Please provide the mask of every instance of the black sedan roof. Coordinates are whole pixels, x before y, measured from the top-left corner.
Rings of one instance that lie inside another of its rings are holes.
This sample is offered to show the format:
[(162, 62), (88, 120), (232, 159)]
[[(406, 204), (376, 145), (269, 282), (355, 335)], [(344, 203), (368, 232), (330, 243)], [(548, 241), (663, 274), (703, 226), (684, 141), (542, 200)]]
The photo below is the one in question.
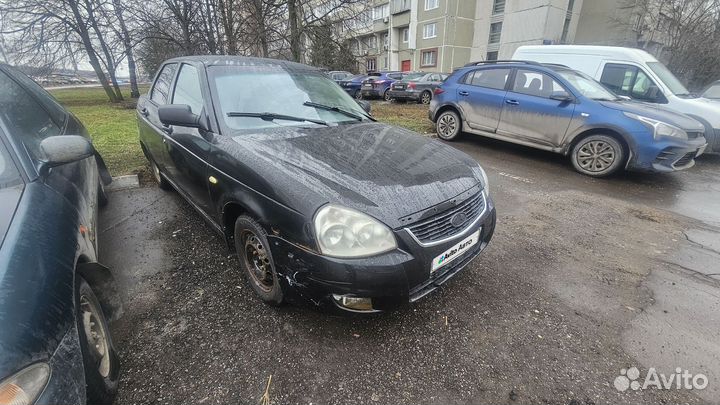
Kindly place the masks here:
[(223, 55), (198, 55), (194, 56), (183, 56), (170, 59), (166, 62), (191, 62), (200, 63), (206, 66), (231, 66), (235, 65), (244, 66), (281, 66), (285, 68), (299, 70), (309, 70), (321, 72), (318, 68), (303, 64), (286, 60), (243, 56)]

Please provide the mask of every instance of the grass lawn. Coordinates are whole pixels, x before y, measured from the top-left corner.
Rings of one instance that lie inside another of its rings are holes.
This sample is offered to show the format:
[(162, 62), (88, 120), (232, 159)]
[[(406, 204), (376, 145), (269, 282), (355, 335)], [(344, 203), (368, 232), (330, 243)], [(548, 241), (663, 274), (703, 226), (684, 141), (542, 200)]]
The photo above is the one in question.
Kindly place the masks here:
[[(90, 88), (60, 89), (50, 91), (56, 98), (82, 121), (92, 136), (94, 145), (103, 157), (112, 175), (115, 176), (143, 172), (146, 168), (146, 162), (139, 145), (134, 103), (130, 101), (116, 105), (107, 101), (107, 97), (102, 87)], [(123, 87), (123, 95), (129, 100), (129, 87)], [(140, 91), (145, 92), (147, 88)]]
[[(108, 102), (103, 89), (99, 88), (81, 88), (52, 90), (51, 92), (59, 101), (73, 112), (84, 124), (92, 136), (94, 145), (104, 158), (110, 171), (113, 176), (132, 174), (147, 175), (147, 164), (139, 145), (134, 103), (130, 101), (117, 105)], [(424, 134), (434, 133), (434, 126), (427, 118), (427, 106), (410, 103), (392, 103), (372, 101), (372, 113), (379, 121), (403, 127)], [(129, 100), (129, 88), (123, 86), (123, 95)], [(145, 93), (148, 88), (141, 88), (141, 93)]]

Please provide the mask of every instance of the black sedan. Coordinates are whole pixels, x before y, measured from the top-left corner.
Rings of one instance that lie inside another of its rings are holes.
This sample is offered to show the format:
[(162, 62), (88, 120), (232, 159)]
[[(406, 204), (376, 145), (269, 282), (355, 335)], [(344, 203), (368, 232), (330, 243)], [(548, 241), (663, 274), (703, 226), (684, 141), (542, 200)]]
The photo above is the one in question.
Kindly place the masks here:
[(435, 89), (441, 85), (448, 75), (444, 73), (428, 73), (422, 76), (394, 82), (391, 86), (389, 92), (389, 97), (393, 100), (406, 101), (410, 100), (425, 104), (429, 104), (432, 99)]
[(460, 271), (488, 245), (495, 227), (495, 208), (488, 191), (486, 174), (477, 162), (452, 147), (404, 129), (376, 122), (362, 106), (319, 70), (303, 65), (284, 61), (238, 57), (203, 57), (176, 58), (163, 63), (148, 95), (138, 101), (140, 142), (161, 188), (175, 188), (222, 234), (239, 257), (240, 266), (258, 297), (275, 306), (286, 301), (305, 302), (357, 312), (376, 312), (424, 297)]
[(111, 341), (106, 318), (118, 312), (117, 301), (113, 299), (112, 277), (108, 270), (97, 262), (97, 206), (105, 201), (104, 186), (111, 180), (100, 157), (95, 151), (82, 124), (28, 77), (5, 65), (0, 66), (0, 404), (57, 404), (110, 403), (117, 389), (119, 364)]

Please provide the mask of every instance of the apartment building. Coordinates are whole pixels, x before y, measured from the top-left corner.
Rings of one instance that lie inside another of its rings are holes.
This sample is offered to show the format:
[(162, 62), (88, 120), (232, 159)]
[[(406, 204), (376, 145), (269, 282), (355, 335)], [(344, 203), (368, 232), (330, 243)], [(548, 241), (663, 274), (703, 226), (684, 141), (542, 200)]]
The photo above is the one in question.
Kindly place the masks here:
[(383, 70), (422, 71), (437, 71), (448, 72), (471, 61), (493, 59), (509, 59), (517, 47), (527, 44), (569, 43), (573, 41), (583, 0), (372, 0), (369, 12), (362, 17), (353, 33), (355, 51), (360, 61), (360, 71)]

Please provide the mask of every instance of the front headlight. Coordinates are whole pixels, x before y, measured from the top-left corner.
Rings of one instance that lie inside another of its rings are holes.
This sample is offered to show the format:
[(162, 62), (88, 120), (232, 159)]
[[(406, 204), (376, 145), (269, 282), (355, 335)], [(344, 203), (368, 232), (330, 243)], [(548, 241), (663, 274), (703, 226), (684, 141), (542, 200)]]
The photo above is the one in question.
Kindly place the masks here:
[(628, 112), (624, 112), (625, 115), (629, 117), (637, 120), (645, 124), (653, 130), (653, 134), (655, 139), (663, 136), (684, 139), (688, 139), (687, 134), (684, 130), (667, 123), (657, 120), (635, 114)]
[(483, 187), (485, 191), (486, 194), (489, 194), (489, 181), (488, 177), (486, 173), (482, 167), (480, 167), (480, 171), (482, 176), (483, 182)]
[(325, 255), (337, 257), (349, 258), (369, 256), (385, 252), (397, 248), (396, 240), (391, 230), (383, 224), (367, 215), (345, 207), (330, 204), (323, 207), (316, 213), (314, 221), (315, 230), (321, 252)]
[(50, 369), (48, 365), (44, 363), (36, 363), (22, 370), (0, 383), (0, 405), (29, 405), (33, 404), (46, 385), (50, 375)]

